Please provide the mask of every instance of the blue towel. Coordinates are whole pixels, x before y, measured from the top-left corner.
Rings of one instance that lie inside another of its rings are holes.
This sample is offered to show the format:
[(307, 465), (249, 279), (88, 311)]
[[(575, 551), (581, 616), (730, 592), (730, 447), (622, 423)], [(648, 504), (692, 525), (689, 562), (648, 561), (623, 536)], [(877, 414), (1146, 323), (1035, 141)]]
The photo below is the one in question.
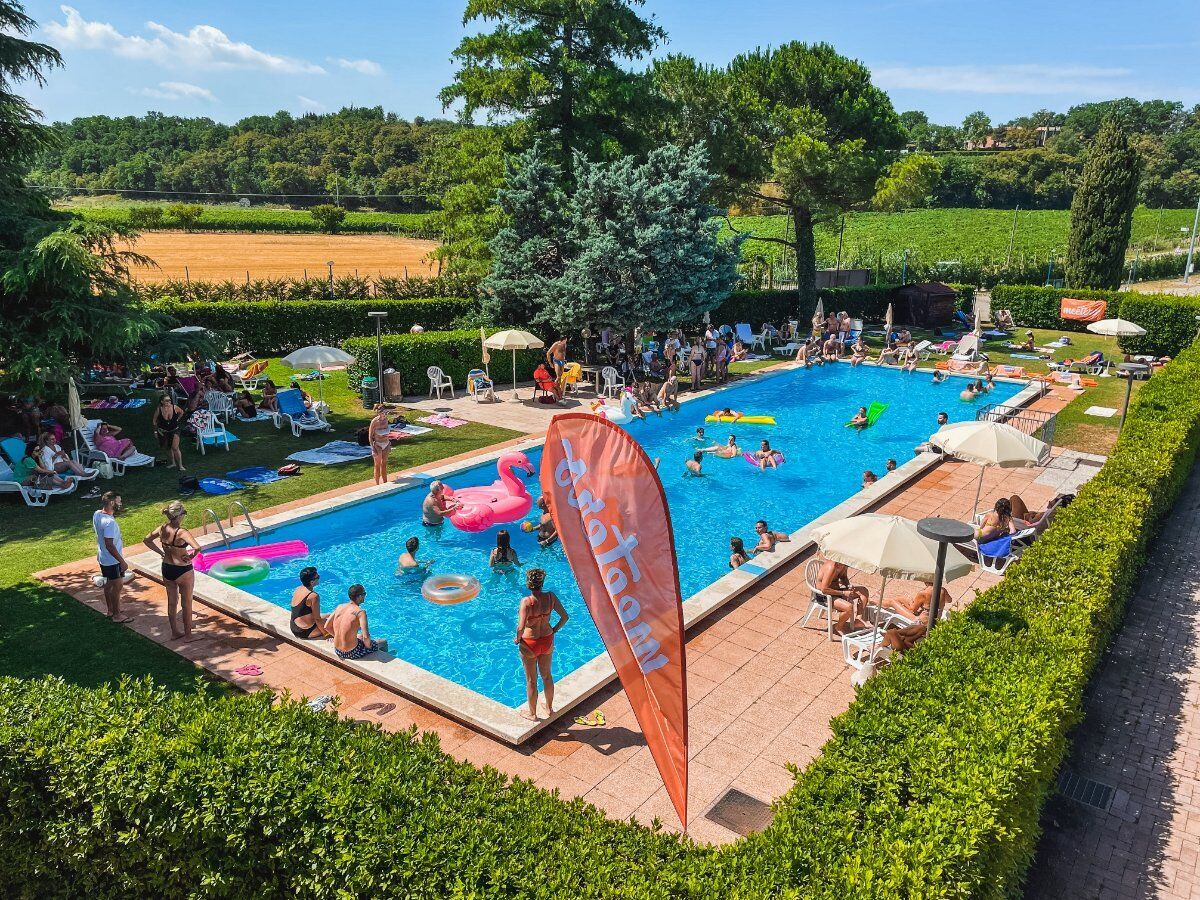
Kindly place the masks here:
[(245, 482), (256, 484), (267, 484), (284, 479), (278, 472), (263, 466), (252, 466), (228, 472), (226, 477), (232, 481)]
[(982, 555), (993, 558), (1004, 558), (1010, 556), (1012, 551), (1012, 535), (1006, 535), (992, 541), (985, 543), (979, 545), (979, 550)]
[(203, 478), (198, 480), (200, 488), (206, 493), (214, 495), (224, 495), (242, 489), (243, 485), (229, 480), (216, 478)]
[(215, 434), (205, 435), (203, 439), (204, 446), (225, 446), (227, 437), (227, 443), (231, 444), (238, 441), (237, 436), (231, 433), (226, 432), (225, 435)]

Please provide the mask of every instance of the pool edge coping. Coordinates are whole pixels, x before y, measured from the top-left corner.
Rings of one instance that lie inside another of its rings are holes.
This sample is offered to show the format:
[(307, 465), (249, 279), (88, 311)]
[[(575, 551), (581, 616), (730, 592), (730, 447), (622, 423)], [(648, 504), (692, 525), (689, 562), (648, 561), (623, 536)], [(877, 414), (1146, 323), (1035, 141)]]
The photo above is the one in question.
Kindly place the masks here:
[[(279, 638), (365, 680), (416, 701), (457, 722), (463, 723), (513, 746), (522, 745), (617, 678), (606, 650), (555, 682), (557, 707), (554, 717), (532, 721), (520, 716), (519, 707), (510, 707), (387, 652), (356, 661), (338, 659), (330, 644), (297, 638), (291, 634), (288, 610), (197, 571), (194, 592), (195, 599), (251, 626)], [(765, 565), (760, 555), (749, 565), (727, 573), (683, 601), (684, 631), (699, 623), (761, 581), (775, 575), (816, 546), (810, 535), (816, 528), (864, 512), (902, 490), (942, 462), (942, 454), (924, 451), (791, 533), (789, 542), (780, 544)], [(544, 446), (545, 432), (480, 451), (468, 459), (424, 467), (381, 485), (369, 485), (304, 506), (273, 513), (254, 523), (259, 532), (305, 520), (419, 486), (433, 480), (483, 465), (508, 452), (522, 452)], [(160, 583), (161, 557), (149, 550), (128, 558), (132, 568)], [(736, 386), (780, 375), (800, 366), (786, 361), (740, 378)], [(1041, 388), (1032, 381), (1004, 404), (1015, 411), (1041, 395)], [(253, 536), (251, 527), (243, 522), (225, 531), (231, 541)], [(214, 532), (197, 538), (203, 549), (221, 543), (221, 533)], [(695, 402), (735, 384), (698, 392), (682, 402)], [(1007, 377), (1001, 381), (1024, 383)]]

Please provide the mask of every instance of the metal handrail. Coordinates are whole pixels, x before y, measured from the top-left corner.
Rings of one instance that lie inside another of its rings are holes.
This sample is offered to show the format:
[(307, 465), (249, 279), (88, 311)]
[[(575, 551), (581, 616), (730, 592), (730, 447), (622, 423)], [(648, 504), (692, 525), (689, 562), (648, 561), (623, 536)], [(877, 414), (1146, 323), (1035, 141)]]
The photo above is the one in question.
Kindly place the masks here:
[(227, 550), (230, 546), (230, 541), (222, 525), (221, 521), (216, 515), (214, 511), (209, 508), (206, 508), (202, 517), (202, 529), (207, 528), (207, 520), (210, 516), (220, 534), (223, 542)]
[(257, 541), (261, 543), (260, 533), (255, 524), (254, 524), (247, 508), (240, 500), (232, 499), (229, 503), (227, 512), (231, 529), (234, 523), (233, 512), (233, 507), (238, 507), (241, 511), (253, 535)]

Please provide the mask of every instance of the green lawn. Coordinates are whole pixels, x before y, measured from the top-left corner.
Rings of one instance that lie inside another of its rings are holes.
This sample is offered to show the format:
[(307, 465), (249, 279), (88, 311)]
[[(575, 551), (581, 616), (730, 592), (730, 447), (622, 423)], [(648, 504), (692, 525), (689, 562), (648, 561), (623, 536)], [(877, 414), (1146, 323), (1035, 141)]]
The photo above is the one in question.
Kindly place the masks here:
[[(189, 684), (200, 672), (184, 659), (91, 611), (63, 593), (45, 587), (31, 577), (31, 573), (95, 554), (90, 518), (98, 503), (80, 498), (85, 488), (75, 494), (52, 499), (47, 509), (28, 509), (14, 495), (0, 494), (0, 675), (27, 677), (53, 673), (83, 684), (97, 684), (125, 674), (151, 674), (160, 682), (179, 688)], [(221, 476), (233, 469), (253, 465), (280, 466), (288, 453), (339, 438), (352, 439), (354, 431), (371, 418), (347, 384), (345, 373), (336, 372), (325, 381), (325, 399), (330, 403), (333, 432), (292, 437), (290, 431), (276, 430), (270, 422), (230, 425), (239, 440), (229, 452), (211, 447), (203, 458), (190, 444), (184, 447), (185, 464), (191, 474)], [(161, 522), (160, 508), (177, 495), (177, 472), (160, 465), (152, 469), (132, 470), (122, 478), (99, 482), (102, 489), (121, 490), (127, 509), (120, 521), (126, 545), (130, 548)], [(301, 476), (232, 494), (253, 511), (371, 478), (371, 461), (305, 467)], [(473, 423), (452, 430), (436, 428), (429, 434), (397, 444), (390, 459), (393, 471), (480, 448), (517, 436), (515, 431)], [(102, 418), (122, 427), (140, 449), (157, 452), (150, 425), (151, 407), (125, 411), (85, 411), (89, 417)], [(198, 493), (184, 501), (190, 510), (186, 524), (198, 530), (205, 506), (224, 514), (227, 500)], [(283, 385), (291, 371), (274, 361), (268, 374)], [(316, 396), (317, 384), (308, 382), (305, 389)]]

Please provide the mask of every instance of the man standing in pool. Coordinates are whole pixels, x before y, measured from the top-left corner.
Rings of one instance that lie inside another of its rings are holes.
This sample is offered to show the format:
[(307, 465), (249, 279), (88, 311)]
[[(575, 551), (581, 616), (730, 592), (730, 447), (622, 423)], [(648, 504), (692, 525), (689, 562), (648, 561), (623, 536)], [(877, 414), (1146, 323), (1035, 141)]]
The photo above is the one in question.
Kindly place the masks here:
[[(540, 674), (546, 699), (548, 716), (554, 716), (554, 683), (552, 673), (552, 659), (554, 636), (566, 623), (569, 617), (556, 594), (543, 590), (546, 573), (543, 569), (534, 568), (527, 571), (526, 580), (529, 594), (520, 601), (516, 634), (513, 642), (518, 646), (525, 675), (528, 709), (520, 714), (527, 719), (537, 720), (538, 678)], [(551, 627), (549, 620), (551, 613), (558, 613), (558, 622)]]
[(386, 649), (386, 642), (371, 640), (367, 615), (362, 606), (365, 600), (365, 588), (360, 584), (353, 584), (348, 591), (349, 601), (338, 606), (325, 622), (326, 631), (331, 632), (335, 652), (340, 660), (358, 660), (371, 653)]
[(444, 484), (439, 480), (434, 480), (430, 485), (429, 492), (422, 504), (422, 523), (429, 528), (443, 525), (444, 517), (453, 513), (461, 504), (451, 498), (445, 498), (444, 493)]

